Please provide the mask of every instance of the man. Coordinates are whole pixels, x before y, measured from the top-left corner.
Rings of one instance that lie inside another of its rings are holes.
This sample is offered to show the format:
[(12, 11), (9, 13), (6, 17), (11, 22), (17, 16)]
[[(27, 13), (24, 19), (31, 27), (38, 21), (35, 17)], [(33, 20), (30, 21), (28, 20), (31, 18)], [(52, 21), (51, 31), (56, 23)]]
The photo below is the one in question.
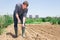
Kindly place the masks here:
[(17, 24), (21, 22), (22, 28), (22, 37), (26, 36), (25, 35), (25, 23), (26, 17), (28, 10), (28, 2), (26, 1), (24, 1), (23, 4), (16, 4), (16, 6), (14, 12), (13, 19), (14, 17), (14, 24), (15, 34), (16, 38), (18, 36), (17, 33), (18, 35), (17, 31), (18, 29)]

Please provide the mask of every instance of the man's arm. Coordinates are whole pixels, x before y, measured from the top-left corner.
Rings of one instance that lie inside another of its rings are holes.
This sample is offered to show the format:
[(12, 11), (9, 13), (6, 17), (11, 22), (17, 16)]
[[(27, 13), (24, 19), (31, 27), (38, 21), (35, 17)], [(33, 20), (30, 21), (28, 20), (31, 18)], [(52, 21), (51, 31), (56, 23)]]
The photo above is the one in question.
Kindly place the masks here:
[(17, 3), (15, 9), (16, 14), (17, 15), (15, 15), (19, 23), (20, 23), (20, 21), (18, 13), (18, 10), (19, 8)]
[(26, 19), (26, 17), (23, 17), (23, 26), (24, 26)]
[(18, 19), (18, 23), (20, 23), (20, 21), (18, 13), (16, 13), (16, 18)]
[(28, 11), (28, 8), (23, 15), (23, 27), (24, 25), (26, 20), (26, 16)]

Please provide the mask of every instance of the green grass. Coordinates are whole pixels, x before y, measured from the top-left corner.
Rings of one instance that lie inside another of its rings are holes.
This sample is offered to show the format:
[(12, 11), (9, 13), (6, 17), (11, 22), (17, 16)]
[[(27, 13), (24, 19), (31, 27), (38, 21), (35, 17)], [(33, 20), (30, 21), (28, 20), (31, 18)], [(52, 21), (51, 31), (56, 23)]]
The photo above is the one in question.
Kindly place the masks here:
[(5, 16), (0, 16), (0, 34), (1, 34), (5, 31), (3, 29), (7, 27), (9, 25), (13, 23), (13, 18), (12, 17), (8, 15), (3, 15)]
[(33, 18), (27, 18), (26, 20), (26, 24), (39, 24), (43, 21), (42, 20), (41, 18), (35, 18), (37, 19)]
[(39, 24), (43, 22), (49, 22), (53, 24), (60, 24), (60, 17), (48, 17), (44, 18), (27, 18), (26, 20), (26, 24)]

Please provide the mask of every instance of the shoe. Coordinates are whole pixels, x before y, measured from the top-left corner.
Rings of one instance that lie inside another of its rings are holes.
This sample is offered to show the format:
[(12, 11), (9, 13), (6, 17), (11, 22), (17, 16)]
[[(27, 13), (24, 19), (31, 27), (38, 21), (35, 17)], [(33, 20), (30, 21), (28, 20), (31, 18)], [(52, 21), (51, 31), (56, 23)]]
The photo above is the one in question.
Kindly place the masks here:
[(24, 39), (26, 35), (24, 34), (22, 36)]
[(14, 35), (11, 37), (16, 38), (19, 36)]

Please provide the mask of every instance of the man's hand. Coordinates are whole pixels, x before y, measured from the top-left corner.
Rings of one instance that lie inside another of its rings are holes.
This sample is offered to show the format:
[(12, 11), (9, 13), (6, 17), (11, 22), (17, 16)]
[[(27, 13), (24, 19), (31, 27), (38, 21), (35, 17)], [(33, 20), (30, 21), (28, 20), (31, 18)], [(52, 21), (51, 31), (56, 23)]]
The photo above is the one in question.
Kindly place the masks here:
[(20, 19), (18, 19), (18, 23), (20, 23)]

